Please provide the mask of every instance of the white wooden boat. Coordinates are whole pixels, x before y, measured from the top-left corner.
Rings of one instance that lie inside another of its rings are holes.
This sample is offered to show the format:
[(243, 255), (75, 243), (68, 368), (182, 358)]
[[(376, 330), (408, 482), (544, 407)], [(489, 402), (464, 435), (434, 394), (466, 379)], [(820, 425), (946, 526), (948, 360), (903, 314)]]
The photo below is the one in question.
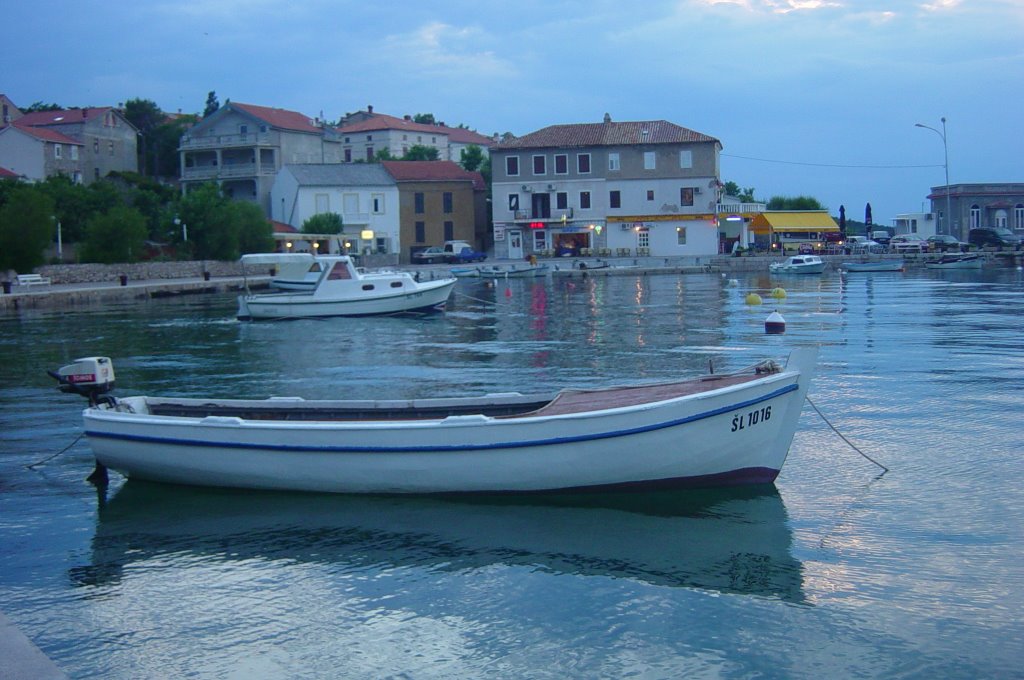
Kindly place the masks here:
[(99, 469), (111, 468), (131, 478), (191, 485), (352, 493), (537, 492), (559, 490), (624, 490), (772, 482), (780, 472), (792, 441), (818, 353), (816, 348), (795, 349), (784, 367), (770, 360), (736, 373), (712, 374), (683, 381), (531, 395), (506, 393), (467, 397), (402, 400), (307, 401), (300, 398), (271, 398), (266, 400), (165, 398), (137, 396), (114, 399), (103, 385), (90, 385), (104, 365), (112, 385), (113, 371), (109, 358), (84, 358), (56, 373), (62, 389), (88, 395), (91, 404), (84, 412), (84, 423)]
[(320, 270), (313, 290), (241, 295), (239, 299), (238, 319), (287, 319), (317, 317), (382, 315), (435, 310), (445, 305), (456, 282), (454, 277), (447, 275), (435, 280), (419, 281), (409, 272), (383, 270), (368, 272), (354, 266), (348, 256), (317, 256), (313, 262)]
[(877, 261), (849, 262), (841, 263), (840, 268), (848, 272), (883, 272), (904, 271), (904, 260), (879, 260)]
[(824, 270), (826, 264), (819, 256), (813, 255), (795, 255), (787, 258), (781, 262), (771, 263), (769, 269), (771, 273), (782, 274), (821, 274)]
[(947, 254), (936, 260), (925, 261), (925, 267), (929, 269), (962, 269), (977, 270), (982, 268), (984, 263), (984, 259), (980, 254)]
[(494, 265), (478, 268), (480, 277), (490, 279), (519, 278), (526, 278), (541, 277), (547, 274), (549, 268), (547, 264), (539, 265), (514, 265)]

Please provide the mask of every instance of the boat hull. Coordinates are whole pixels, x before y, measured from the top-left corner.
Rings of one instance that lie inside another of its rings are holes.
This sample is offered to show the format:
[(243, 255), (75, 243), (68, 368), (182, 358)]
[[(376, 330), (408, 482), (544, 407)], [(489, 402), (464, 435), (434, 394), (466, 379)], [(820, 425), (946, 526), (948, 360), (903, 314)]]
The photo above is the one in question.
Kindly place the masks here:
[(969, 256), (959, 256), (947, 257), (934, 261), (926, 261), (924, 267), (930, 269), (949, 269), (972, 270), (979, 270), (983, 268), (984, 259), (974, 254)]
[(456, 278), (441, 281), (422, 283), (416, 290), (390, 295), (382, 295), (336, 299), (309, 293), (286, 293), (239, 296), (238, 319), (288, 319), (339, 316), (359, 316), (384, 315), (437, 310), (446, 303), (456, 282)]
[(882, 272), (903, 271), (905, 265), (901, 259), (897, 261), (859, 262), (846, 262), (841, 264), (840, 268), (848, 272)]
[(796, 427), (817, 352), (798, 349), (784, 371), (752, 381), (659, 402), (579, 413), (498, 417), (463, 415), (434, 420), (346, 421), (271, 421), (230, 417), (197, 418), (145, 415), (145, 396), (120, 400), (135, 413), (100, 406), (84, 411), (85, 425), (97, 462), (133, 478), (192, 485), (350, 493), (403, 493), (528, 492), (657, 488), (772, 482), (783, 467)]

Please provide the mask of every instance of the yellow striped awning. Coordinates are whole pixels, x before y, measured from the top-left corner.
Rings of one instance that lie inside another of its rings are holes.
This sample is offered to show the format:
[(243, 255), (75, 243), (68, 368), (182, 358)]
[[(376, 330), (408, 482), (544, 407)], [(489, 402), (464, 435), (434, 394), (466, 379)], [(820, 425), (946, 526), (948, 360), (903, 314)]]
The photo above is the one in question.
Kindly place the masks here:
[(767, 234), (773, 232), (816, 232), (823, 233), (839, 231), (839, 226), (831, 216), (825, 211), (767, 211), (758, 214), (751, 220), (750, 227), (751, 231), (756, 234)]

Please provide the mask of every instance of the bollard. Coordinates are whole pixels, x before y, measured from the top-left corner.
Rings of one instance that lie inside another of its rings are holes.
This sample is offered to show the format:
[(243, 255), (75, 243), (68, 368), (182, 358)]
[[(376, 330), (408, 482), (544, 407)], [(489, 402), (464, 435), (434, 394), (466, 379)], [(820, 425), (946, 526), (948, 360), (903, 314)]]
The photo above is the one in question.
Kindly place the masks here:
[(127, 284), (128, 277), (127, 276), (122, 274), (119, 278), (121, 287), (122, 286), (126, 286)]
[(2, 285), (4, 295), (5, 294), (11, 294), (12, 286), (12, 282), (7, 280), (0, 282), (0, 285)]
[(211, 277), (211, 275), (209, 271), (204, 271), (203, 273), (203, 277), (205, 281), (209, 281)]

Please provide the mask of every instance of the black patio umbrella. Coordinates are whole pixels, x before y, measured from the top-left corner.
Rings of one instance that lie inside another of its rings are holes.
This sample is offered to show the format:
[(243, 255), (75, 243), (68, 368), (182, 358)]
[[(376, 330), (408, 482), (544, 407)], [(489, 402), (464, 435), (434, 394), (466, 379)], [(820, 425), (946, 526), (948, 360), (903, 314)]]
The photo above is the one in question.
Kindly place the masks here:
[(870, 203), (867, 203), (865, 209), (865, 222), (868, 226), (872, 224), (872, 212)]
[(839, 209), (839, 225), (840, 235), (843, 240), (845, 240), (846, 234), (846, 223), (845, 206), (841, 205)]

